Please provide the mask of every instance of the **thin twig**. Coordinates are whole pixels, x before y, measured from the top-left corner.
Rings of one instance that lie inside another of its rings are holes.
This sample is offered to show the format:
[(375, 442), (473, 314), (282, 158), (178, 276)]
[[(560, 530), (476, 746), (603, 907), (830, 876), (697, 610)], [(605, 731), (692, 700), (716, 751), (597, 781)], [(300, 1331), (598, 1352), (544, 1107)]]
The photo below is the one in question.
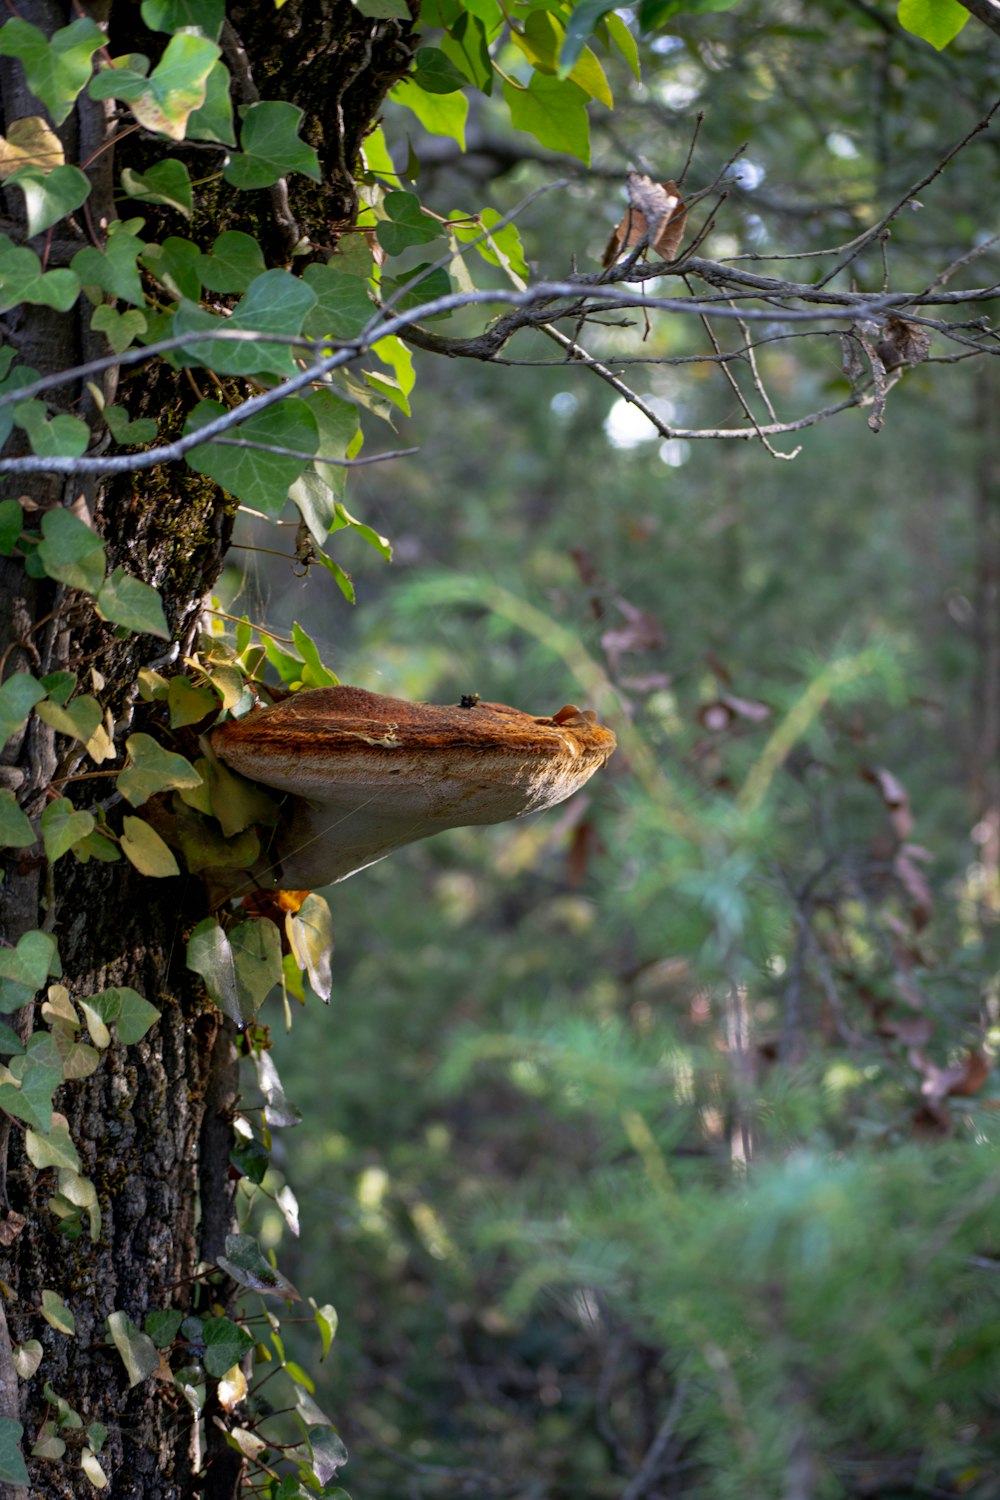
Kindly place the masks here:
[(402, 450), (388, 451), (352, 459), (328, 457), (278, 445), (237, 438), (222, 437), (215, 440), (214, 446), (234, 447), (265, 452), (275, 455), (290, 457), (310, 462), (342, 467), (358, 467), (392, 460), (416, 454), (420, 449), (413, 447)]
[(688, 1386), (686, 1381), (680, 1381), (676, 1387), (673, 1399), (666, 1415), (636, 1474), (623, 1491), (620, 1500), (642, 1500), (655, 1483), (664, 1465), (686, 1399)]

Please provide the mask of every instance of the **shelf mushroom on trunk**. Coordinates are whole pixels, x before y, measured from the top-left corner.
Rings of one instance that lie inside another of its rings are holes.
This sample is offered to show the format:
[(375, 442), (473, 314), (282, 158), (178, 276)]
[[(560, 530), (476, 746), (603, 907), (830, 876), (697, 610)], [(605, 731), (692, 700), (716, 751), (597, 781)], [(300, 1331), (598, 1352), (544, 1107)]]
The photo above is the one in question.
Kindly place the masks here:
[(617, 745), (613, 732), (598, 723), (594, 713), (567, 706), (551, 717), (534, 716), (503, 704), (482, 702), (472, 695), (456, 706), (414, 703), (348, 686), (303, 691), (218, 727), (211, 735), (212, 751), (226, 767), (289, 796), (264, 869), (253, 872), (259, 882), (273, 887), (306, 889), (341, 881), (404, 845), (452, 827), (497, 823), (559, 804), (583, 785), (608, 759)]

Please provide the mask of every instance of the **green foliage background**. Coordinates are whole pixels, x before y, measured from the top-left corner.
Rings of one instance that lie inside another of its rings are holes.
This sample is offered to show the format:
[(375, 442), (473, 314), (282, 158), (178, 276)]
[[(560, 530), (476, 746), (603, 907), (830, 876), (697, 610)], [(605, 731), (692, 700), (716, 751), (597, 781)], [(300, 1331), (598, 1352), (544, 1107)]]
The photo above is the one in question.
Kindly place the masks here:
[[(981, 472), (994, 458), (989, 371), (925, 366), (906, 375), (877, 438), (854, 413), (804, 435), (802, 456), (783, 465), (747, 444), (690, 443), (665, 464), (654, 436), (615, 448), (606, 432), (614, 395), (579, 369), (452, 370), (418, 358), (422, 406), (401, 431), (422, 453), (358, 484), (356, 507), (397, 546), (392, 578), (354, 553), (360, 604), (350, 620), (328, 612), (312, 579), (304, 596), (252, 565), (231, 582), (242, 607), (305, 617), (346, 681), (445, 702), (473, 690), (541, 712), (585, 698), (608, 671), (620, 695), (599, 705), (633, 737), (571, 815), (417, 845), (331, 893), (337, 943), (330, 1014), (309, 1007), (274, 1044), (282, 1076), (312, 1125), (288, 1146), (280, 1171), (327, 1229), (292, 1245), (273, 1215), (264, 1222), (291, 1273), (337, 1302), (341, 1328), (318, 1389), (342, 1416), (359, 1495), (992, 1496), (1000, 1482), (996, 1396), (998, 1348), (995, 1082), (933, 1108), (930, 1073), (996, 1044), (996, 881), (979, 856), (990, 796), (976, 767)], [(694, 165), (704, 174), (743, 140), (760, 179), (718, 215), (727, 249), (801, 248), (848, 238), (876, 194), (906, 188), (928, 143), (954, 134), (954, 85), (973, 114), (995, 86), (995, 64), (970, 50), (943, 62), (844, 6), (787, 22), (742, 7), (728, 31), (689, 21), (648, 60), (649, 92), (620, 102), (600, 163), (620, 161), (624, 142), (675, 172), (697, 107), (707, 111)], [(547, 272), (571, 253), (592, 264), (618, 209), (590, 184), (541, 201), (518, 223), (530, 261)], [(737, 414), (719, 375), (694, 365), (626, 377), (687, 425), (732, 424)], [(860, 771), (884, 766), (904, 783), (933, 896), (928, 923), (892, 870), (892, 810)], [(822, 347), (778, 343), (761, 363), (781, 397), (830, 402), (845, 390), (835, 339)], [(971, 227), (989, 147), (928, 189), (919, 234), (948, 245)], [(798, 706), (834, 663), (849, 664), (752, 811), (740, 799), (777, 719)], [(596, 354), (692, 352), (698, 332), (664, 320), (587, 340)], [(601, 637), (627, 620), (617, 600), (656, 619), (649, 650), (610, 661)], [(698, 715), (727, 692), (771, 708), (767, 721), (734, 717), (714, 733)], [(544, 178), (526, 162), (495, 190), (501, 209)], [(918, 251), (906, 219), (892, 232), (893, 275)], [(559, 649), (561, 629), (583, 643), (583, 682)], [(519, 342), (515, 358), (559, 358), (541, 336)], [(891, 1024), (929, 1020), (920, 1055)], [(536, 628), (518, 599), (552, 623)]]

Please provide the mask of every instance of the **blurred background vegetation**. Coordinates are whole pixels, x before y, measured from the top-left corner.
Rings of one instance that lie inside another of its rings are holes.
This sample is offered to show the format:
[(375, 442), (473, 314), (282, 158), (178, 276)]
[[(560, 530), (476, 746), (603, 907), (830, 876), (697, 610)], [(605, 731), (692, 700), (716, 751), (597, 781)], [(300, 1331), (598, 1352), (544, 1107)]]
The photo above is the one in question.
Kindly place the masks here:
[[(518, 336), (502, 369), (418, 354), (414, 412), (393, 437), (366, 418), (370, 446), (419, 446), (418, 456), (360, 472), (347, 490), (350, 509), (393, 540), (391, 568), (353, 535), (338, 554), (358, 590), (353, 610), (319, 569), (303, 581), (254, 550), (225, 578), (225, 606), (281, 632), (299, 618), (344, 682), (410, 697), (452, 702), (468, 691), (544, 714), (571, 700), (596, 709), (619, 733), (620, 751), (581, 796), (549, 816), (416, 844), (331, 891), (336, 933), (334, 1000), (271, 1013), (275, 1063), (305, 1122), (279, 1138), (269, 1188), (290, 1187), (303, 1207), (300, 1239), (265, 1199), (257, 1227), (301, 1290), (338, 1308), (339, 1334), (318, 1368), (314, 1332), (288, 1344), (352, 1451), (345, 1480), (357, 1500), (652, 1500), (1000, 1496), (1000, 1166), (996, 1155), (1000, 821), (1000, 385), (993, 367), (938, 346), (890, 392), (886, 428), (876, 437), (856, 410), (796, 435), (800, 456), (783, 463), (752, 442), (662, 441), (643, 417), (541, 335)], [(677, 176), (703, 110), (687, 189), (705, 186), (745, 142), (705, 255), (800, 254), (842, 244), (872, 222), (984, 114), (1000, 90), (1000, 52), (974, 23), (941, 55), (899, 29), (889, 3), (790, 3), (680, 18), (645, 54), (643, 86), (608, 57), (615, 114), (595, 109), (593, 170), (551, 161), (479, 104), (465, 157), (392, 106), (384, 124), (400, 170), (415, 155), (421, 201), (445, 214), (461, 202), (507, 210), (535, 188), (568, 177), (517, 219), (529, 262), (541, 276), (597, 266), (631, 166)], [(707, 352), (699, 324), (661, 315), (587, 330), (587, 344), (677, 425), (743, 425), (743, 417), (718, 367), (656, 361)], [(916, 287), (997, 226), (997, 132), (971, 144), (891, 229), (891, 286)], [(849, 394), (835, 334), (776, 340), (759, 358), (780, 412), (831, 404)], [(852, 270), (861, 287), (882, 285), (878, 244)], [(998, 279), (996, 253), (981, 259), (957, 285)]]

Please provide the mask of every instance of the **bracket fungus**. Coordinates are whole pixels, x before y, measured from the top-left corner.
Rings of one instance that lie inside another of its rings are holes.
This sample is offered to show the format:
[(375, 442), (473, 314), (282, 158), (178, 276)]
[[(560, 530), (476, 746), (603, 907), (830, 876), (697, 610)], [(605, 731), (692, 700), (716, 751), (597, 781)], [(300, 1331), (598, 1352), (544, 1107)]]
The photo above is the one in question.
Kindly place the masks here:
[(609, 759), (617, 744), (613, 732), (599, 724), (594, 713), (567, 706), (551, 717), (534, 716), (503, 704), (482, 702), (470, 694), (457, 707), (414, 703), (348, 686), (301, 691), (283, 701), (222, 725), (211, 734), (212, 751), (230, 770), (290, 795), (269, 853), (267, 871), (254, 874), (269, 886), (304, 889), (337, 882), (411, 842), (453, 827), (497, 823), (561, 803)]

